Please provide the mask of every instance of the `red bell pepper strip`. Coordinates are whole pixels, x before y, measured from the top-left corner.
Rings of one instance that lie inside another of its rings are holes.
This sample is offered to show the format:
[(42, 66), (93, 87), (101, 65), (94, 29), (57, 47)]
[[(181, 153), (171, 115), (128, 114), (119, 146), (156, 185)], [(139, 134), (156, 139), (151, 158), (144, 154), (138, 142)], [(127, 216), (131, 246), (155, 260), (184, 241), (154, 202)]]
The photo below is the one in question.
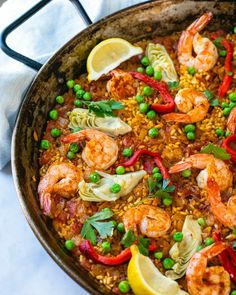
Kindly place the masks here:
[[(89, 240), (83, 240), (79, 246), (80, 252), (84, 255), (89, 259), (93, 260), (95, 263), (99, 263), (104, 265), (113, 266), (122, 264), (130, 260), (132, 256), (130, 248), (127, 248), (120, 253), (119, 255), (111, 257), (104, 256), (100, 255), (97, 253)], [(149, 251), (154, 251), (157, 249), (156, 245), (150, 245), (149, 247)]]
[(162, 114), (169, 113), (174, 111), (175, 105), (174, 101), (168, 90), (168, 87), (166, 83), (162, 82), (158, 82), (154, 80), (143, 74), (136, 72), (130, 72), (131, 75), (135, 78), (143, 82), (159, 92), (161, 96), (165, 103), (166, 104), (153, 104), (151, 105), (151, 109), (155, 110), (157, 112)]
[(224, 39), (221, 42), (221, 43), (225, 48), (227, 50), (227, 54), (225, 59), (225, 63), (224, 65), (226, 73), (224, 77), (223, 81), (219, 88), (218, 93), (218, 94), (220, 97), (224, 97), (227, 92), (228, 91), (233, 78), (232, 76), (233, 74), (232, 62), (233, 58), (233, 44), (228, 41)]
[[(219, 257), (221, 262), (225, 269), (230, 275), (231, 279), (235, 282), (236, 282), (236, 254), (233, 249), (229, 246), (223, 251), (219, 254)], [(221, 241), (221, 237), (220, 233), (215, 233), (217, 232), (213, 233), (213, 237), (215, 240), (216, 241)]]
[[(127, 161), (119, 165), (125, 166), (123, 167), (128, 167), (132, 166), (138, 161), (142, 154), (143, 155), (147, 155), (153, 157), (155, 162), (157, 166), (160, 170), (163, 177), (163, 179), (170, 179), (170, 176), (167, 169), (166, 168), (163, 163), (160, 154), (156, 152), (152, 152), (145, 149), (139, 149), (141, 150), (136, 150), (131, 158)], [(171, 182), (170, 183), (171, 185)]]
[(230, 143), (233, 143), (233, 141), (236, 145), (236, 135), (232, 135), (228, 137), (227, 137), (224, 141), (222, 145), (222, 146), (226, 151), (228, 153), (231, 155), (231, 158), (230, 158), (232, 162), (236, 163), (236, 150), (230, 147)]

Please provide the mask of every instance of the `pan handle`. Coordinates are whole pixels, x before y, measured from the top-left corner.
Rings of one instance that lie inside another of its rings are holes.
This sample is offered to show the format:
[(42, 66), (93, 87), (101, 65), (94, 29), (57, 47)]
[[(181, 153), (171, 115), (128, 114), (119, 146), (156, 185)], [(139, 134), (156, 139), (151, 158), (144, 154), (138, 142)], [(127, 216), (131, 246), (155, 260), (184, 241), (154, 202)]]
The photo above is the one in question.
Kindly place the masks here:
[[(43, 64), (40, 63), (21, 54), (15, 51), (8, 46), (6, 40), (9, 34), (13, 31), (28, 19), (36, 13), (50, 2), (53, 0), (42, 0), (34, 6), (20, 17), (13, 22), (2, 31), (0, 38), (0, 46), (3, 51), (9, 56), (14, 59), (28, 66), (37, 71), (41, 68)], [(79, 0), (70, 0), (76, 7), (79, 11), (82, 18), (87, 25), (93, 24), (92, 23), (92, 22)]]

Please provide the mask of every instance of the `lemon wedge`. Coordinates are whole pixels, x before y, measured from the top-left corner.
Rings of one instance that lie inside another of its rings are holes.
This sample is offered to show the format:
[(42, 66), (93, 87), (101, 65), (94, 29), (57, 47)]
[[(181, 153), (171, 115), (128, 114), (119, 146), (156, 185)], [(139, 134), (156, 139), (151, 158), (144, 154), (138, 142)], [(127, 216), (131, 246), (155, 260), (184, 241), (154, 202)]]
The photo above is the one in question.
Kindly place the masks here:
[(151, 259), (141, 254), (140, 253), (136, 245), (132, 245), (131, 248), (132, 257), (128, 265), (128, 280), (135, 295), (184, 295), (188, 294), (188, 293), (180, 289), (178, 283), (173, 280), (166, 277), (158, 270), (151, 260)]
[(139, 47), (134, 46), (127, 41), (121, 38), (110, 38), (101, 42), (94, 47), (90, 53), (87, 59), (87, 63), (88, 79), (89, 81), (96, 80), (105, 74), (114, 69), (123, 62), (134, 56), (142, 53), (143, 49)]

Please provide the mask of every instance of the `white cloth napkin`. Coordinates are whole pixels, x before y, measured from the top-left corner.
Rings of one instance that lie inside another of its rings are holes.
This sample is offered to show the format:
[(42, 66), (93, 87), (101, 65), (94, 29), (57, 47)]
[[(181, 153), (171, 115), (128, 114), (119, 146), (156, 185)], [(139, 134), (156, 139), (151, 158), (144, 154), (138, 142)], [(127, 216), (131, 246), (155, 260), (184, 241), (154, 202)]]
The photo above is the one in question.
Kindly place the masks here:
[[(8, 41), (10, 47), (27, 56), (44, 63), (49, 57), (65, 43), (81, 30), (86, 27), (80, 16), (69, 0), (54, 0), (33, 17), (26, 22), (9, 36)], [(12, 59), (6, 55), (0, 50), (0, 123), (0, 170), (4, 167), (10, 159), (10, 153), (11, 137), (17, 112), (25, 92), (36, 72), (28, 67)], [(113, 12), (123, 8), (137, 3), (144, 2), (144, 0), (83, 0), (81, 2), (93, 22)], [(8, 0), (0, 9), (0, 32), (9, 24), (37, 3), (40, 0)]]

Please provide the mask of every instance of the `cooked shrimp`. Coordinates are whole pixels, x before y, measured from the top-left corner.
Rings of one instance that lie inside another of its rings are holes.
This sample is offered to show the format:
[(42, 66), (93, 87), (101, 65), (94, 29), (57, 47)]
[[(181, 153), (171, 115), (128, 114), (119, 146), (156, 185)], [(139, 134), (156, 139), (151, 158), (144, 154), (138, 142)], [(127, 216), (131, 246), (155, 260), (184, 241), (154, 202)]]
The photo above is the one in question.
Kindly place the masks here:
[(163, 209), (156, 207), (148, 205), (137, 205), (139, 206), (133, 207), (126, 211), (123, 217), (123, 221), (124, 225), (126, 231), (130, 229), (137, 234), (139, 230), (143, 235), (152, 238), (157, 238), (165, 234), (169, 229), (171, 225), (171, 220), (169, 216)]
[(179, 90), (176, 96), (175, 97), (175, 103), (177, 108), (181, 113), (170, 113), (163, 116), (163, 117), (167, 122), (172, 121), (186, 123), (193, 123), (201, 121), (206, 117), (210, 105), (208, 101), (208, 100), (202, 92), (189, 88), (185, 88), (180, 90)]
[(230, 277), (228, 272), (221, 266), (215, 266), (207, 267), (207, 261), (218, 255), (227, 248), (227, 245), (221, 242), (216, 242), (216, 243), (203, 249), (195, 254), (191, 259), (187, 268), (186, 274), (187, 284), (188, 290), (191, 295), (226, 295), (230, 294)]
[(48, 169), (46, 173), (39, 182), (38, 191), (40, 202), (41, 207), (46, 215), (52, 216), (53, 212), (54, 201), (53, 196), (60, 196), (64, 198), (68, 198), (73, 197), (76, 193), (78, 189), (78, 183), (83, 179), (82, 172), (76, 167), (70, 163), (62, 163), (58, 164), (52, 164)]
[(97, 169), (105, 170), (111, 166), (117, 159), (118, 155), (118, 146), (116, 142), (110, 137), (102, 132), (95, 130), (90, 129), (86, 129), (81, 131), (64, 136), (61, 140), (64, 143), (72, 143), (81, 141), (88, 140), (84, 149), (83, 148), (82, 157), (85, 162), (86, 162), (88, 166)]
[(124, 71), (118, 69), (111, 72), (112, 76), (112, 78), (108, 81), (107, 86), (107, 90), (111, 95), (114, 99), (122, 99), (134, 96), (136, 92), (135, 81), (133, 77), (128, 73)]
[[(207, 71), (214, 67), (217, 61), (218, 57), (217, 49), (213, 43), (206, 37), (202, 37), (199, 33), (209, 22), (213, 16), (211, 12), (207, 12), (190, 25), (185, 31), (183, 31), (178, 44), (178, 57), (180, 64), (187, 66), (192, 66), (199, 71)], [(192, 48), (197, 55), (193, 57)]]
[(197, 177), (198, 186), (203, 189), (206, 189), (208, 176), (214, 176), (222, 192), (232, 186), (233, 179), (233, 175), (228, 166), (225, 162), (221, 160), (216, 158), (212, 155), (208, 154), (194, 154), (184, 160), (177, 163), (169, 169), (169, 173), (176, 173), (188, 169), (192, 168), (203, 169)]
[(236, 133), (236, 106), (230, 113), (230, 114), (227, 121), (227, 127), (231, 134), (232, 135)]
[(212, 212), (215, 216), (224, 226), (229, 227), (233, 229), (236, 225), (236, 195), (231, 196), (228, 201), (227, 205), (224, 204), (221, 200), (221, 198), (219, 186), (213, 177), (212, 177), (208, 179), (207, 184), (207, 188), (208, 198), (211, 208)]

